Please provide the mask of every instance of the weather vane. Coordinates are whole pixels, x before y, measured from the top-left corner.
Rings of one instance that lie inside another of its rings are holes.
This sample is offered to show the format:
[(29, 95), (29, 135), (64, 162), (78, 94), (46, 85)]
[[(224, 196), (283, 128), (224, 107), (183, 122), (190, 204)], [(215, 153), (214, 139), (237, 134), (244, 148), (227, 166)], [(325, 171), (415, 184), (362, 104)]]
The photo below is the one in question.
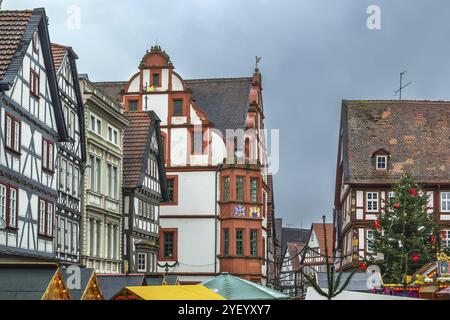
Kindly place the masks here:
[(262, 58), (262, 57), (255, 56), (256, 63), (255, 64), (255, 69), (258, 69), (258, 65)]
[(402, 93), (403, 89), (412, 84), (412, 81), (409, 82), (405, 85), (403, 85), (403, 77), (406, 73), (408, 71), (404, 71), (400, 73), (400, 87), (396, 92), (395, 90), (395, 95), (399, 94), (399, 100), (402, 100)]

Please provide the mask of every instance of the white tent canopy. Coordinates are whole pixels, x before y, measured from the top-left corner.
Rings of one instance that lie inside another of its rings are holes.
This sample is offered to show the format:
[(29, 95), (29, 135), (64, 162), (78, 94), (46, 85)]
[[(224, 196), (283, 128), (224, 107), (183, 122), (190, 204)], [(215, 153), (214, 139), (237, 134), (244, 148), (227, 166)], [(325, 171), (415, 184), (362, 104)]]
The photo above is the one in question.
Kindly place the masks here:
[[(394, 296), (389, 295), (377, 294), (357, 292), (348, 291), (344, 291), (332, 299), (335, 300), (418, 300), (420, 299), (413, 298)], [(312, 287), (308, 287), (306, 296), (305, 300), (327, 300), (327, 298), (323, 296), (316, 292), (316, 290)], [(326, 292), (328, 289), (321, 289)]]

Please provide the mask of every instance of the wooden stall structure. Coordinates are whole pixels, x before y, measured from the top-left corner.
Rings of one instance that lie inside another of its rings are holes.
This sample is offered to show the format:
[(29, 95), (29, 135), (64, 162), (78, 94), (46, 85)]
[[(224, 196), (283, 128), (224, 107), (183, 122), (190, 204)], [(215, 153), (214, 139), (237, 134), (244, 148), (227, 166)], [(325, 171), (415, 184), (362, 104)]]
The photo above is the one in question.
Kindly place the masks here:
[(94, 269), (90, 268), (76, 268), (72, 269), (70, 268), (62, 268), (61, 272), (65, 282), (70, 292), (71, 296), (73, 300), (104, 300), (102, 292), (98, 283), (97, 276)]

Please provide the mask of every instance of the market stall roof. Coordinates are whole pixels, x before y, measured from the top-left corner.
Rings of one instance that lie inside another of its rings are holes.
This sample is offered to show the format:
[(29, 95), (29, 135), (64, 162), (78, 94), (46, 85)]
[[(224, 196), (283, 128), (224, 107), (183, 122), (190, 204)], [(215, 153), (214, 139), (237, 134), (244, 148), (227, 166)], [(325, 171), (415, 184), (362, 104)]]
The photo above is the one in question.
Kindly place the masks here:
[[(376, 294), (360, 292), (350, 291), (344, 291), (331, 300), (421, 300), (417, 298), (402, 297), (400, 296), (385, 295), (383, 294)], [(306, 295), (305, 300), (327, 300), (327, 298), (323, 296), (316, 292), (314, 288), (308, 287)], [(326, 291), (328, 289), (322, 289)]]
[[(358, 291), (362, 292), (366, 291), (370, 291), (368, 284), (369, 278), (375, 276), (371, 273), (365, 272), (355, 272), (348, 285), (345, 289), (347, 291)], [(328, 287), (327, 273), (323, 272), (317, 272), (316, 275), (317, 282), (320, 287)], [(351, 273), (349, 272), (343, 272), (340, 283), (343, 284), (347, 280)], [(379, 273), (374, 275), (378, 275), (378, 279), (375, 279), (377, 283), (381, 284), (382, 282), (381, 275), (380, 277)], [(335, 273), (335, 280), (339, 273)]]
[(144, 274), (98, 274), (97, 277), (101, 291), (102, 291), (104, 299), (107, 300), (111, 299), (114, 295), (124, 288), (130, 286), (140, 286), (144, 285)]
[(54, 299), (70, 299), (70, 295), (66, 293), (64, 281), (58, 281), (63, 279), (58, 268), (55, 264), (28, 264), (26, 265), (4, 265), (0, 266), (0, 300), (31, 300)]
[(102, 299), (102, 294), (100, 288), (97, 287), (97, 281), (96, 277), (95, 270), (91, 268), (79, 268), (80, 274), (80, 286), (75, 288), (71, 289), (71, 285), (72, 280), (71, 276), (72, 276), (78, 271), (73, 271), (67, 268), (61, 268), (61, 272), (64, 279), (69, 289), (71, 296), (73, 300), (79, 300), (92, 299), (92, 288), (90, 287), (95, 287), (95, 299)]
[(172, 275), (166, 274), (168, 275), (157, 274), (159, 275), (146, 275), (145, 277), (145, 281), (144, 285), (154, 286), (155, 285), (175, 285), (179, 284), (179, 280), (177, 275)]
[(172, 286), (165, 285), (161, 286), (143, 286), (127, 287), (123, 289), (112, 298), (114, 300), (226, 300), (225, 298), (218, 294), (201, 285), (174, 285)]
[(448, 287), (444, 289), (436, 293), (436, 294), (440, 295), (444, 295), (445, 294), (450, 295), (450, 287)]
[(232, 300), (270, 300), (289, 299), (289, 296), (277, 291), (244, 279), (237, 277), (227, 273), (225, 273), (205, 281), (202, 284), (206, 287), (216, 292), (227, 299)]

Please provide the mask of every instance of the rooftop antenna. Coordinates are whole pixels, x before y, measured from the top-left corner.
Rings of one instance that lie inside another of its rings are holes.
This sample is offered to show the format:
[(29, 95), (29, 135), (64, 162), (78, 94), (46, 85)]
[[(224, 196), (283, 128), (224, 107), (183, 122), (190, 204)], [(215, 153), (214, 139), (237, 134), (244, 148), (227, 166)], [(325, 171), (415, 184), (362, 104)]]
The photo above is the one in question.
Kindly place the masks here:
[(402, 100), (402, 93), (403, 89), (412, 84), (412, 81), (409, 82), (405, 85), (403, 85), (403, 77), (407, 72), (408, 71), (404, 71), (400, 73), (400, 87), (396, 92), (395, 90), (395, 95), (399, 94), (399, 100)]
[(259, 69), (258, 68), (258, 65), (262, 58), (262, 57), (255, 56), (255, 62), (256, 60), (255, 65), (255, 70)]

